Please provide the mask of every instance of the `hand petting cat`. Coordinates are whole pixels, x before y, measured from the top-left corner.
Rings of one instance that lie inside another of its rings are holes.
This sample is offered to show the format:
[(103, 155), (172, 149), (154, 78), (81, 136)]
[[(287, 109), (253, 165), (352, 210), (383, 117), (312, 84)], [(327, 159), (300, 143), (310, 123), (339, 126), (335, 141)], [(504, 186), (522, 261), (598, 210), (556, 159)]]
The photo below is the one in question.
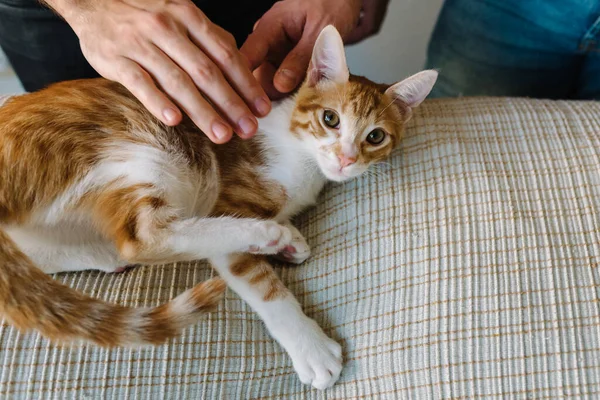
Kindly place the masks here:
[(107, 0), (95, 2), (88, 0), (46, 0), (47, 4), (63, 17), (73, 29), (79, 38), (83, 54), (91, 65), (100, 75), (123, 84), (153, 115), (168, 125), (176, 125), (182, 120), (181, 109), (215, 143), (225, 143), (232, 137), (232, 130), (245, 139), (255, 135), (258, 125), (256, 116), (264, 116), (271, 110), (270, 101), (261, 87), (251, 73), (244, 57), (238, 50), (233, 36), (212, 22), (189, 0)]
[(44, 0), (47, 4), (65, 19), (78, 36), (83, 54), (92, 67), (103, 77), (122, 83), (156, 118), (173, 127), (182, 121), (182, 110), (214, 143), (224, 143), (230, 140), (234, 131), (242, 138), (250, 138), (256, 133), (258, 125), (257, 117), (264, 117), (271, 109), (270, 98), (280, 98), (297, 87), (303, 80), (317, 36), (326, 25), (334, 25), (348, 42), (355, 42), (376, 32), (381, 24), (389, 0), (285, 0), (277, 2), (256, 24), (253, 32), (239, 51), (231, 34), (209, 20), (191, 0), (108, 0), (97, 2), (89, 0)]
[(384, 18), (389, 0), (286, 0), (276, 3), (255, 25), (254, 30), (240, 50), (249, 60), (255, 75), (269, 96), (273, 99), (282, 98), (302, 83), (310, 60), (314, 44), (321, 30), (328, 25), (335, 25), (345, 42), (354, 43), (378, 32)]

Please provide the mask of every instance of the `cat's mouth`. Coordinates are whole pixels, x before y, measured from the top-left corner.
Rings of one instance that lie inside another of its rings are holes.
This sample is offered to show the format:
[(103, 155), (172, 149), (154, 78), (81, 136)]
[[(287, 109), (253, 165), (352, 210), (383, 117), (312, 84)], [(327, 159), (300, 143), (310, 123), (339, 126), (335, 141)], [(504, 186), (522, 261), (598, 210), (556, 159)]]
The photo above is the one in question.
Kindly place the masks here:
[(353, 176), (346, 173), (343, 167), (326, 167), (325, 168), (321, 168), (326, 177), (330, 180), (339, 182), (347, 180), (353, 178)]
[(338, 163), (333, 161), (324, 155), (320, 154), (318, 158), (319, 169), (320, 168), (322, 172), (328, 180), (335, 181), (339, 182), (348, 180), (353, 178), (357, 175), (348, 170), (348, 167), (343, 167)]

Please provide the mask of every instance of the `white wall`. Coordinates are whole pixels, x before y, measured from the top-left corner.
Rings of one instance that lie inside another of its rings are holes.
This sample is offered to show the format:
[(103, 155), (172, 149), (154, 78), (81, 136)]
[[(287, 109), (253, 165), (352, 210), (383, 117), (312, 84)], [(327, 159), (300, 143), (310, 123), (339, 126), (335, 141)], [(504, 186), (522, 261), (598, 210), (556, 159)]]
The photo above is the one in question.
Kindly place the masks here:
[(347, 55), (350, 71), (355, 74), (366, 76), (372, 80), (382, 83), (393, 83), (422, 69), (424, 65), (428, 41), (444, 0), (391, 0), (383, 27), (379, 35), (347, 48)]
[[(347, 54), (348, 62), (352, 73), (366, 76), (373, 80), (383, 83), (392, 83), (420, 70), (424, 66), (426, 49), (429, 38), (443, 0), (391, 0), (387, 16), (382, 30), (379, 35), (353, 46), (348, 47)], [(8, 68), (4, 57), (0, 52), (0, 94), (14, 93), (22, 91), (19, 83)]]
[(21, 93), (23, 90), (19, 82), (16, 78), (8, 63), (4, 54), (0, 51), (0, 95), (5, 94)]

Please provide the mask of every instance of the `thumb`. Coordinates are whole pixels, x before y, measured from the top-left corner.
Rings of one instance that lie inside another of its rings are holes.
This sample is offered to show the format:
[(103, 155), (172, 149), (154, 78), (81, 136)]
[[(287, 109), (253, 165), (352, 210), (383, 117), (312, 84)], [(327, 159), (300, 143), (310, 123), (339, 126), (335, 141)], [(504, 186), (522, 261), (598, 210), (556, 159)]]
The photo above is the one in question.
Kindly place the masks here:
[(265, 92), (271, 100), (278, 100), (286, 96), (284, 94), (277, 91), (273, 84), (273, 79), (276, 71), (276, 67), (269, 62), (265, 62), (256, 69), (254, 70), (253, 74), (263, 88)]
[(240, 49), (240, 51), (246, 58), (248, 60), (250, 69), (253, 70), (263, 63), (268, 55), (269, 47), (269, 43), (265, 39), (265, 38), (252, 32), (248, 37)]
[(282, 62), (274, 78), (274, 87), (280, 92), (287, 93), (295, 89), (302, 81), (305, 77), (312, 54), (314, 44), (316, 39), (306, 32), (298, 43)]
[(268, 56), (285, 46), (287, 40), (287, 36), (285, 30), (280, 21), (274, 20), (271, 14), (265, 14), (255, 25), (253, 32), (250, 34), (240, 49), (240, 52), (245, 55), (249, 62), (251, 71), (255, 69), (265, 62)]

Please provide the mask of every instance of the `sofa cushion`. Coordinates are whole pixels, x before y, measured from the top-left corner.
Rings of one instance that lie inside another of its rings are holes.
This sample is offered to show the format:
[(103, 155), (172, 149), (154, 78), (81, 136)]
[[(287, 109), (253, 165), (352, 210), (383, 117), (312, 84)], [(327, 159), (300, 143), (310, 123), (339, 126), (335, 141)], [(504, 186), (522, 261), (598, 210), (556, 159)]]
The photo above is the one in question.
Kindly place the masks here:
[[(344, 346), (345, 365), (340, 381), (325, 393), (330, 399), (395, 398), (535, 397), (580, 396), (600, 394), (600, 246), (600, 104), (591, 102), (560, 102), (520, 99), (464, 98), (427, 101), (416, 113), (400, 150), (365, 177), (343, 184), (331, 184), (322, 194), (318, 205), (298, 218), (297, 223), (313, 248), (313, 257), (300, 267), (279, 266), (280, 276), (304, 306), (305, 311)], [(58, 347), (34, 334), (21, 334), (7, 326), (0, 327), (0, 397), (15, 398), (322, 398), (322, 393), (301, 385), (284, 351), (269, 337), (259, 319), (234, 293), (230, 292), (216, 312), (169, 344), (152, 348), (103, 350), (92, 346)], [(116, 276), (93, 272), (62, 274), (55, 278), (101, 299), (133, 306), (156, 306), (214, 274), (202, 261), (138, 268)]]

